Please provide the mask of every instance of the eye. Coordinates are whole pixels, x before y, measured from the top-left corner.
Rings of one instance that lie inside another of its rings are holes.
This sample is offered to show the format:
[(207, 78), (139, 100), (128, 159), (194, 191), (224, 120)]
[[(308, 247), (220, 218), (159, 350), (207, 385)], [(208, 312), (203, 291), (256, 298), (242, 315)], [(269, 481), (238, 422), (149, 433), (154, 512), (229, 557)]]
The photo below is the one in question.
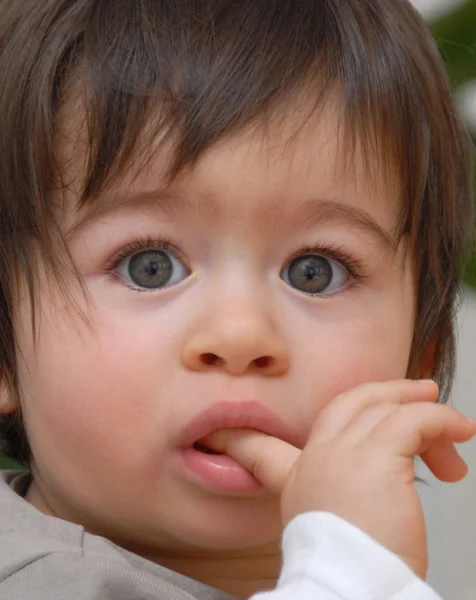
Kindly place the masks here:
[(189, 276), (189, 271), (182, 261), (169, 251), (163, 250), (148, 249), (143, 251), (138, 252), (124, 259), (117, 265), (117, 273), (135, 289), (150, 290), (156, 290), (172, 286), (178, 284)]
[(348, 279), (348, 274), (345, 268), (335, 260), (316, 254), (305, 254), (294, 259), (281, 271), (281, 277), (287, 284), (301, 292), (313, 295), (328, 294), (337, 290), (345, 285)]

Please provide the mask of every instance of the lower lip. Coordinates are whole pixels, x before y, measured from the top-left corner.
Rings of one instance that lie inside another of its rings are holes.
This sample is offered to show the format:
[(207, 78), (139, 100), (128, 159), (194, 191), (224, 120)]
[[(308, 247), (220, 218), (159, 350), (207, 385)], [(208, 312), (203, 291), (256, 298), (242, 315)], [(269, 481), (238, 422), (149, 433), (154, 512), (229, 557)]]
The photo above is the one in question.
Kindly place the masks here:
[(215, 491), (238, 494), (243, 493), (250, 493), (262, 490), (263, 488), (259, 481), (243, 467), (229, 456), (225, 455), (217, 455), (204, 453), (192, 448), (180, 452), (181, 461), (186, 471), (192, 478), (195, 483), (211, 491)]

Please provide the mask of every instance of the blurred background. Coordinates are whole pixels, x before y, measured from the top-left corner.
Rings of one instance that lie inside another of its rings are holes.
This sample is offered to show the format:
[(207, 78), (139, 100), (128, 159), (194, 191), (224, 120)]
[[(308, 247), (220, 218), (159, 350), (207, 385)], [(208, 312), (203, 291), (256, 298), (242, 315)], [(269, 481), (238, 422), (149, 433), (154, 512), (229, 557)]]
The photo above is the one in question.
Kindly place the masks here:
[[(426, 482), (420, 489), (428, 520), (431, 567), (429, 581), (445, 600), (476, 600), (476, 441), (462, 448), (462, 453), (470, 465), (470, 474), (461, 485), (444, 485), (434, 479), (424, 468), (420, 468), (420, 475)], [(476, 141), (476, 0), (412, 0), (428, 21), (437, 41), (451, 78), (457, 99), (474, 140)], [(459, 348), (457, 377), (452, 404), (470, 416), (476, 417), (476, 297), (476, 250), (466, 273), (466, 290), (464, 302), (459, 314)], [(0, 468), (13, 467), (12, 463), (2, 458), (0, 453)]]
[[(476, 0), (412, 0), (413, 4), (419, 9), (428, 21), (439, 46), (440, 51), (445, 61), (456, 96), (472, 137), (476, 142)], [(476, 251), (468, 266), (467, 282), (476, 289)]]

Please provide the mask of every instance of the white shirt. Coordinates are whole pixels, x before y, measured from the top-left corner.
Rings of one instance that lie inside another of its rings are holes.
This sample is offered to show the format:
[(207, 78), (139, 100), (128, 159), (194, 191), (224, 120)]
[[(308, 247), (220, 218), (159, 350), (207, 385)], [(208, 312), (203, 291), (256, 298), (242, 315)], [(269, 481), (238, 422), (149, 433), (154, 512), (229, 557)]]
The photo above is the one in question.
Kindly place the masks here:
[(400, 559), (354, 526), (332, 514), (315, 512), (301, 515), (291, 521), (283, 533), (283, 567), (276, 590), (253, 596), (253, 600), (364, 600), (442, 600), (440, 596), (423, 581)]

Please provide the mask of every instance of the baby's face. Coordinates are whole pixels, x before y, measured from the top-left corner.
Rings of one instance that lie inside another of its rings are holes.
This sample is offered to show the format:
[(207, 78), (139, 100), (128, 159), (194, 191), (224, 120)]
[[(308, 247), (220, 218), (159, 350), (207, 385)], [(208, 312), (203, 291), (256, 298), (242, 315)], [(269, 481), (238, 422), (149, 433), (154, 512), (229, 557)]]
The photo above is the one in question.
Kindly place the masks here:
[[(124, 180), (98, 200), (101, 209), (81, 216), (82, 222), (66, 233), (71, 253), (89, 295), (87, 305), (72, 275), (67, 300), (55, 284), (44, 279), (37, 345), (32, 338), (29, 308), (25, 301), (18, 316), (21, 398), (34, 460), (35, 483), (28, 498), (41, 509), (80, 524), (142, 554), (194, 545), (210, 548), (242, 548), (275, 540), (280, 534), (279, 501), (228, 460), (193, 449), (194, 441), (222, 427), (254, 427), (302, 446), (318, 412), (338, 394), (363, 382), (401, 378), (406, 375), (414, 322), (414, 294), (412, 270), (401, 248), (396, 249), (391, 237), (400, 211), (395, 191), (374, 180), (372, 185), (358, 161), (354, 171), (337, 162), (337, 143), (332, 120), (328, 117), (287, 147), (278, 135), (267, 139), (259, 134), (231, 138), (211, 148), (193, 169), (181, 175), (168, 190), (163, 190), (164, 158), (158, 155), (138, 177)], [(75, 303), (84, 310), (87, 320), (76, 311)], [(68, 214), (65, 228), (74, 220)]]

